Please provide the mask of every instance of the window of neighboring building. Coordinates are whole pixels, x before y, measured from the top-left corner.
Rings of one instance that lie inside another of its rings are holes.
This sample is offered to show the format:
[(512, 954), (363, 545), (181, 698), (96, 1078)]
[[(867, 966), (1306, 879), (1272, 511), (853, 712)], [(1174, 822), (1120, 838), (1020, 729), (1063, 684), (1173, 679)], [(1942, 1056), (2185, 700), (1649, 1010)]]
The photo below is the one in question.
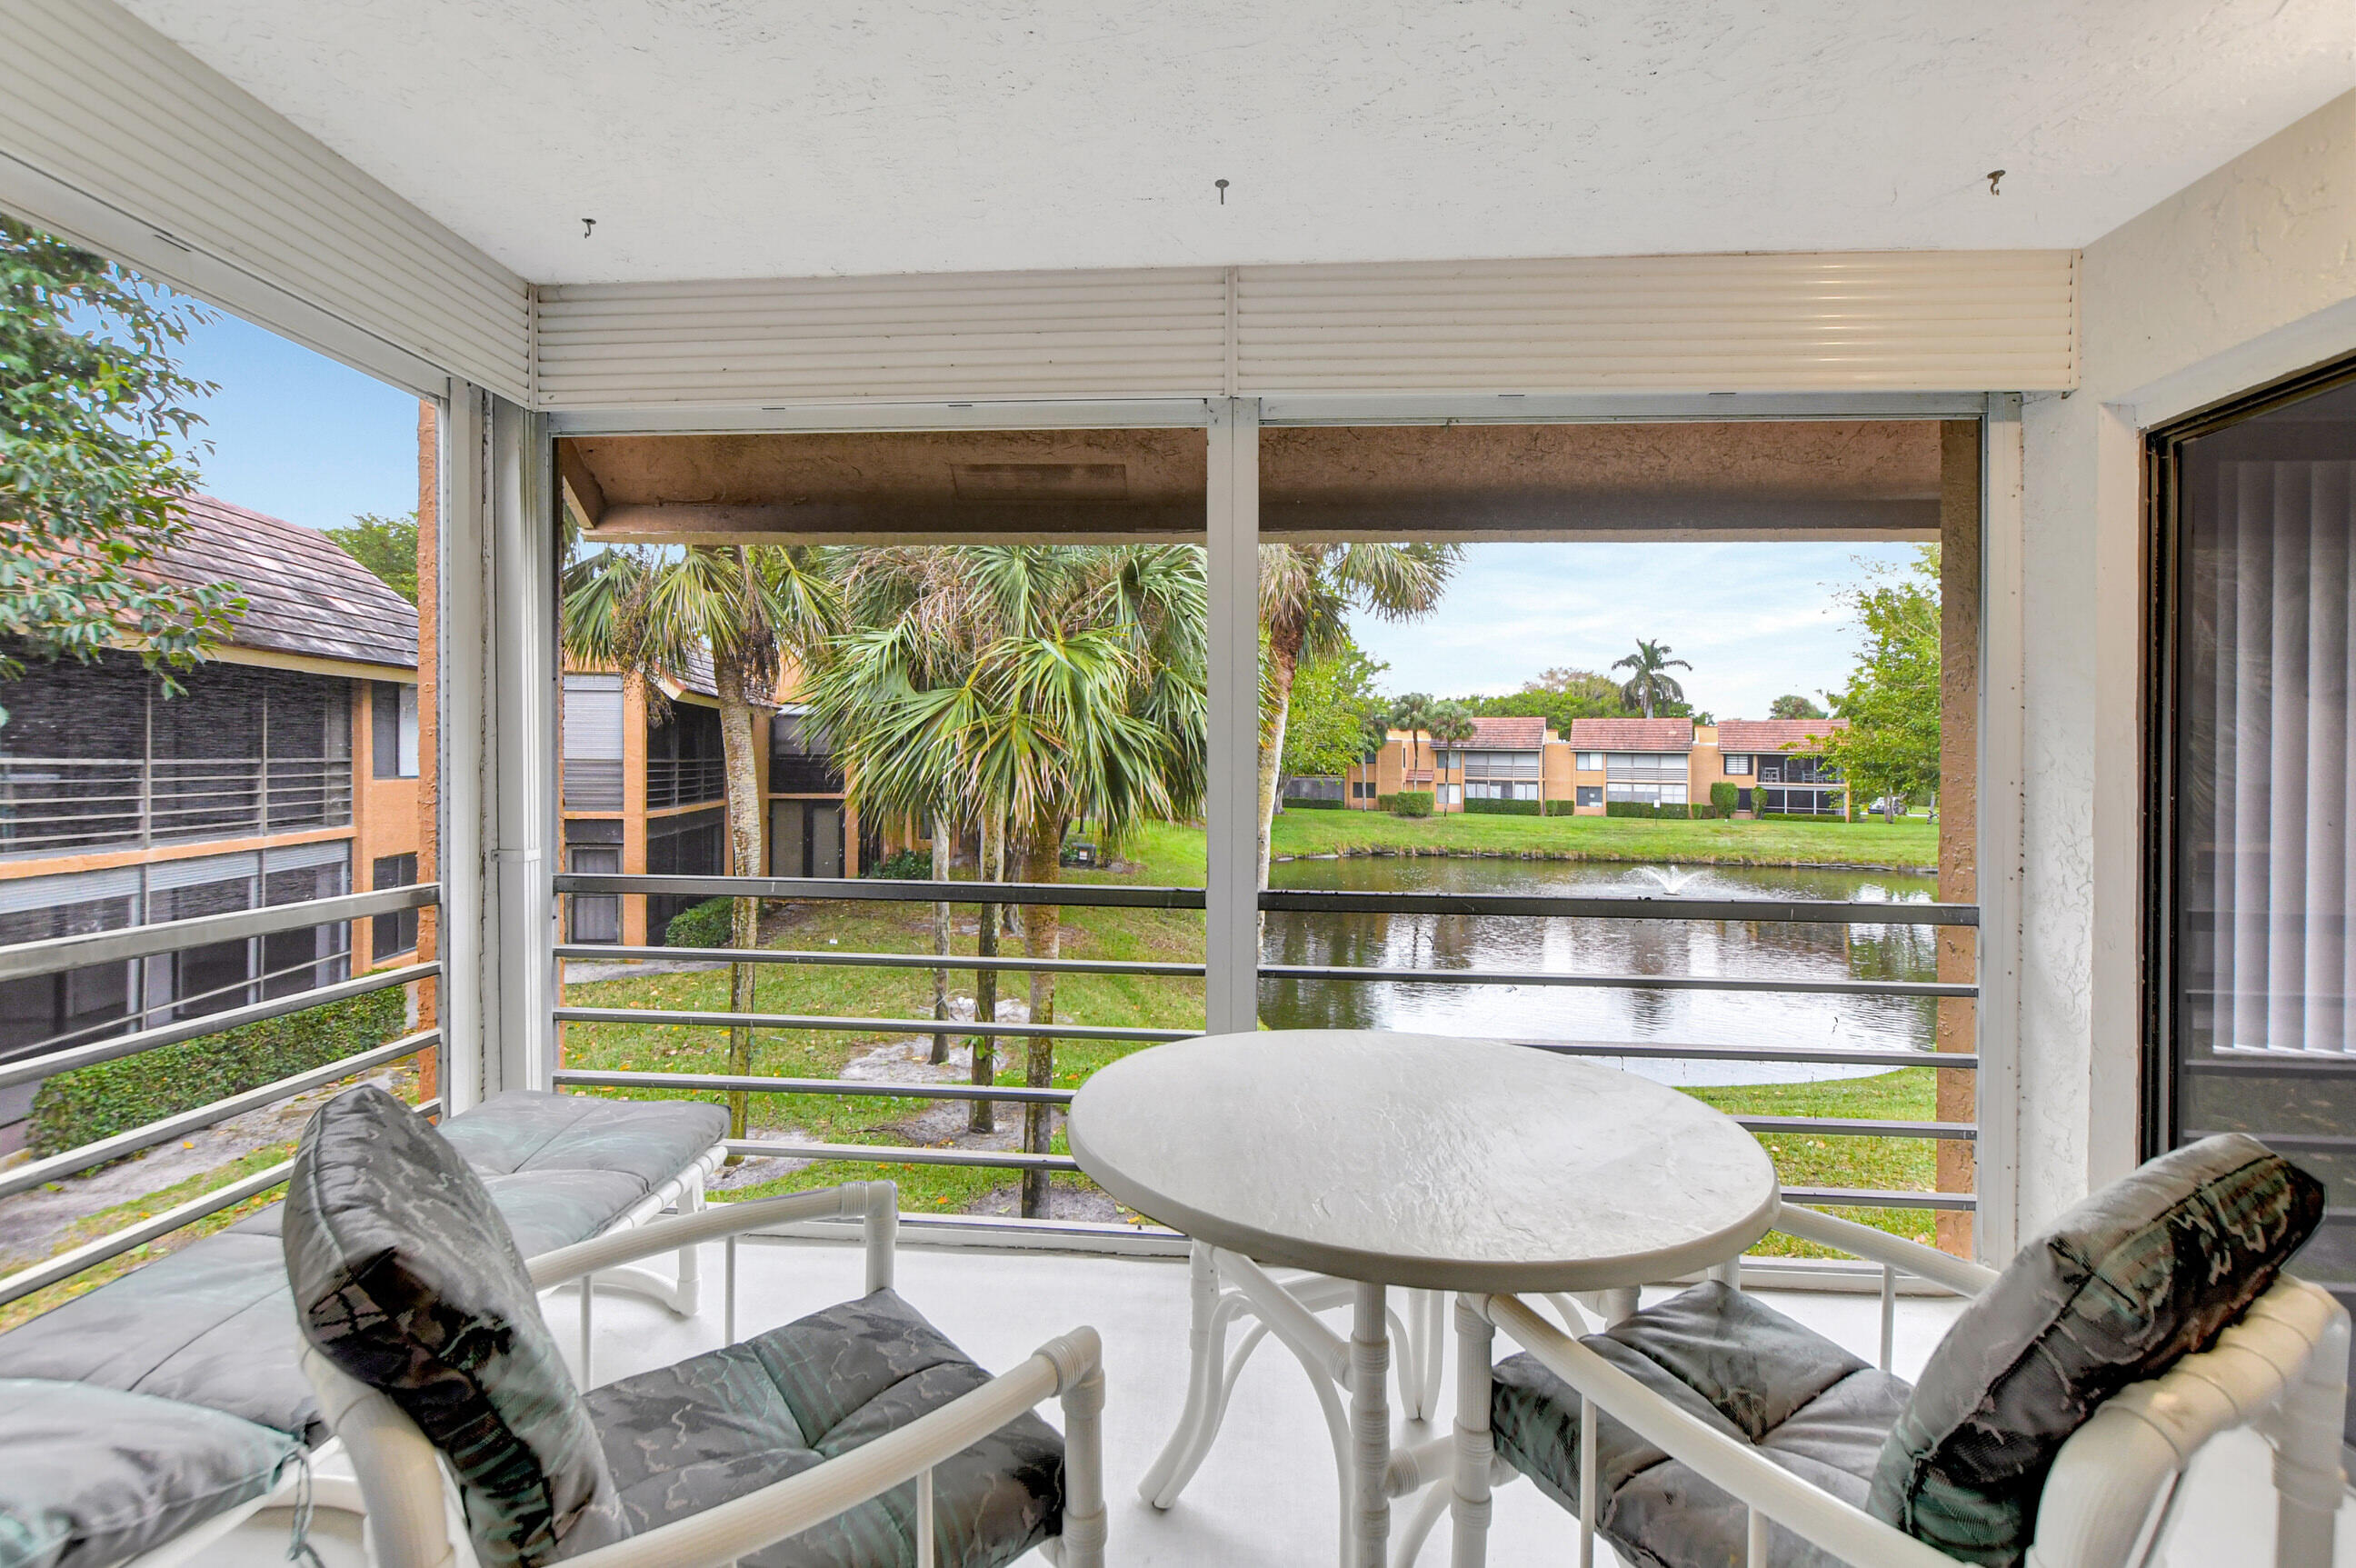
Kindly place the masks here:
[(1602, 771), (1605, 766), (1604, 753), (1598, 751), (1580, 751), (1576, 754), (1576, 768), (1582, 771)]
[(1607, 782), (1607, 797), (1608, 800), (1664, 804), (1687, 804), (1687, 788), (1684, 782), (1648, 782), (1630, 781), (1614, 779)]
[(1576, 788), (1576, 805), (1581, 808), (1598, 807), (1604, 804), (1602, 786), (1581, 785)]
[(379, 779), (412, 779), (418, 777), (420, 762), (418, 687), (404, 682), (374, 681), (370, 685), (372, 776)]
[[(419, 910), (412, 908), (375, 916), (371, 937), (372, 961), (380, 962), (393, 954), (410, 951), (417, 947)], [(370, 874), (372, 890), (412, 886), (417, 882), (418, 858), (414, 853), (375, 858)]]
[(1442, 805), (1457, 805), (1462, 803), (1463, 786), (1456, 784), (1441, 784), (1437, 789), (1437, 803)]
[(566, 674), (562, 681), (561, 750), (562, 777), (562, 808), (571, 811), (619, 811), (623, 802), (623, 682), (619, 674)]
[(1723, 772), (1730, 777), (1750, 776), (1752, 770), (1752, 757), (1747, 754), (1730, 754), (1723, 757)]

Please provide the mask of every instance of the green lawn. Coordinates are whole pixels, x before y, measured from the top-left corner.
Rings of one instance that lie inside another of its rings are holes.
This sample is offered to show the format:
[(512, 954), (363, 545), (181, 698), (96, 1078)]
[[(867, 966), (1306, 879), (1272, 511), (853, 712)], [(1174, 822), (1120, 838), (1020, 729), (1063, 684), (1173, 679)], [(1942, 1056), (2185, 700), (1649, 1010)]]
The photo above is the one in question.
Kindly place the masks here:
[[(1932, 1119), (1934, 1073), (1909, 1069), (1854, 1079), (1695, 1090), (1696, 1096), (1729, 1111), (1762, 1114)], [(919, 1018), (930, 1011), (929, 972), (770, 965), (758, 976), (757, 1010)], [(1933, 1144), (1924, 1141), (1776, 1134), (1767, 1147), (1787, 1183), (1906, 1190), (1933, 1186)], [(714, 1028), (567, 1024), (562, 1054), (568, 1065), (646, 1070), (725, 1071), (726, 1033)], [(1065, 975), (1056, 987), (1057, 1017), (1068, 1021), (1173, 1028), (1199, 1028), (1205, 1002), (1199, 980)], [(1075, 908), (1064, 919), (1064, 951), (1069, 956), (1200, 961), (1203, 942), (1200, 913)], [(797, 1128), (823, 1142), (902, 1144), (923, 1101), (835, 1096), (763, 1095), (752, 1102), (755, 1131)], [(928, 906), (809, 906), (776, 943), (798, 949), (922, 953), (931, 950)], [(568, 1001), (584, 1005), (680, 1009), (724, 1007), (726, 977), (717, 972), (657, 975), (567, 987)], [(755, 1033), (755, 1072), (776, 1076), (834, 1077), (856, 1051), (900, 1035), (766, 1031)], [(901, 1184), (904, 1206), (911, 1211), (960, 1212), (1015, 1178), (1011, 1171), (901, 1165), (881, 1170)], [(1199, 886), (1205, 863), (1199, 829), (1153, 828), (1127, 852), (1138, 869), (1129, 875), (1068, 873), (1073, 880)], [(1415, 828), (1637, 830), (1645, 833), (1779, 833), (1783, 824), (1664, 823), (1481, 817), (1396, 825)], [(1075, 1087), (1102, 1065), (1139, 1047), (1117, 1043), (1059, 1042), (1055, 1082)], [(880, 1174), (866, 1165), (824, 1164), (728, 1197), (766, 1196)], [(1857, 1218), (1925, 1240), (1932, 1229), (1928, 1211), (1858, 1211)], [(1280, 847), (1287, 832), (1393, 818), (1304, 811), (1280, 822)], [(1798, 833), (1847, 833), (1878, 845), (1899, 842), (1907, 826), (1888, 831), (1798, 826)], [(998, 1082), (1023, 1081), (1023, 1042), (1001, 1043)], [(1023, 994), (1022, 976), (1007, 976), (1003, 994)], [(958, 973), (952, 986), (969, 995), (972, 977)], [(1786, 1239), (1769, 1243), (1768, 1251), (1803, 1251)], [(973, 937), (960, 932), (956, 950), (972, 952)], [(1933, 831), (1915, 823), (1915, 835), (1927, 843)]]
[(1770, 865), (1812, 865), (1932, 869), (1937, 865), (1937, 825), (1920, 816), (1884, 824), (1878, 817), (1856, 822), (1821, 822), (1659, 821), (1600, 817), (1534, 817), (1459, 813), (1411, 820), (1378, 811), (1289, 811), (1276, 819), (1271, 850), (1280, 856), (1370, 852), (1523, 855), (1537, 858)]

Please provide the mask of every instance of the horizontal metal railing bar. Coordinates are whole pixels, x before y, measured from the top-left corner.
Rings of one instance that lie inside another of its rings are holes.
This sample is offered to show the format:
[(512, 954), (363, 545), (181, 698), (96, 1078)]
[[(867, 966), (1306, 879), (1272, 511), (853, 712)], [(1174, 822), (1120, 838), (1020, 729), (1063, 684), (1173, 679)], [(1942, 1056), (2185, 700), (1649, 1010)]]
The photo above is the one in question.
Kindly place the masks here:
[(350, 955), (348, 950), (324, 958), (311, 958), (272, 971), (267, 971), (200, 992), (141, 1005), (121, 1015), (39, 1041), (32, 1049), (44, 1053), (60, 1048), (70, 1042), (103, 1036), (109, 1031), (155, 1015), (169, 1015), (178, 1009), (234, 993), (250, 993), (272, 982), (305, 971), (334, 964), (347, 964)]
[(1847, 1050), (1835, 1047), (1765, 1047), (1695, 1045), (1511, 1039), (1510, 1043), (1571, 1056), (1645, 1059), (1761, 1062), (1857, 1066), (1923, 1067), (1976, 1070), (1980, 1063), (1977, 1054), (1901, 1049), (1883, 1051)]
[(1977, 906), (1959, 903), (1604, 897), (1544, 895), (1387, 893), (1287, 889), (1261, 891), (1258, 905), (1262, 911), (1294, 913), (1408, 913), (1622, 919), (1711, 920), (1885, 925), (1977, 926)]
[(950, 1081), (908, 1082), (624, 1070), (557, 1069), (552, 1079), (557, 1087), (648, 1088), (702, 1090), (744, 1090), (752, 1092), (1069, 1104), (1076, 1090), (973, 1085)]
[(1107, 1039), (1162, 1043), (1199, 1036), (1202, 1029), (1174, 1030), (1117, 1026), (857, 1017), (710, 1011), (558, 1007), (553, 1015), (560, 1022), (662, 1025), (679, 1026), (736, 1027), (798, 1029), (868, 1034), (930, 1035), (943, 1033), (1028, 1038)]
[(1257, 972), (1260, 979), (1413, 983), (1437, 983), (1592, 987), (1622, 989), (1778, 993), (1852, 995), (1976, 997), (1978, 987), (1971, 983), (1836, 980), (1776, 977), (1759, 978), (1687, 975), (1606, 974), (1552, 972), (1505, 972), (1462, 970), (1419, 970), (1312, 965), (1261, 965)]
[(1886, 1208), (1968, 1211), (1976, 1208), (1976, 1196), (1966, 1193), (1784, 1187), (1782, 1193), (1783, 1202), (1814, 1207)]
[(1826, 1117), (1751, 1115), (1737, 1113), (1733, 1119), (1753, 1133), (1815, 1133), (1836, 1136), (1880, 1136), (1954, 1141), (1976, 1141), (1976, 1123)]
[(752, 1155), (891, 1165), (929, 1165), (1076, 1173), (1081, 1169), (1076, 1161), (1066, 1156), (1031, 1154), (1026, 1152), (884, 1145), (809, 1144), (749, 1139), (729, 1139), (723, 1144), (730, 1153)]
[(294, 1162), (289, 1159), (30, 1267), (0, 1278), (0, 1305), (5, 1305), (207, 1217), (285, 1183)]
[(900, 954), (832, 950), (707, 949), (568, 943), (557, 945), (554, 955), (561, 960), (596, 961), (693, 961), (717, 963), (755, 962), (808, 965), (980, 971), (1130, 974), (1183, 978), (1205, 976), (1206, 967), (1200, 963), (1072, 959), (1038, 960), (1019, 956), (988, 958), (958, 955)]
[(439, 883), (424, 883), (406, 886), (46, 940), (0, 947), (0, 981), (27, 978), (205, 945), (430, 906), (438, 903)]
[(206, 1127), (230, 1118), (380, 1065), (437, 1047), (443, 1039), (439, 1028), (428, 1029), (328, 1064), (0, 1173), (0, 1199)]
[(41, 1079), (59, 1073), (222, 1032), (253, 1023), (440, 975), (442, 965), (435, 960), (374, 972), (331, 984), (68, 1049), (0, 1063), (0, 1088)]
[[(1978, 907), (1965, 904), (1857, 901), (1749, 900), (1264, 890), (1258, 896), (1258, 907), (1266, 912), (1404, 913), (1622, 919), (1737, 920), (1773, 923), (1976, 926)], [(553, 879), (558, 893), (625, 895), (660, 894), (814, 900), (978, 903), (1182, 908), (1204, 908), (1203, 888), (1058, 883), (1042, 884), (586, 874), (561, 874)]]
[(1023, 905), (1204, 909), (1205, 892), (1200, 887), (1140, 886), (1096, 884), (1048, 884), (909, 881), (863, 878), (797, 878), (587, 874), (567, 873), (554, 877), (556, 893), (626, 895), (657, 894), (809, 900)]

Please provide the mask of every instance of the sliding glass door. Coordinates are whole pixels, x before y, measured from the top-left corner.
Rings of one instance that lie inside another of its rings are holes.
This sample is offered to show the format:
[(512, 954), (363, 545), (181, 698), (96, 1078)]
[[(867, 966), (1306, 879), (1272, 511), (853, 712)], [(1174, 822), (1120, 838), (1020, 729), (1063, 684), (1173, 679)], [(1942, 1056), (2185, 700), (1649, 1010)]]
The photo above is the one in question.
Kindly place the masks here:
[(2356, 979), (2355, 766), (2351, 766), (2351, 694), (2356, 684), (2356, 367), (2347, 367), (2159, 435), (2151, 449), (2156, 531), (2154, 790), (2147, 1140), (2154, 1152), (2225, 1130), (2251, 1132), (2326, 1180), (2331, 1217), (2302, 1259), (2302, 1272), (2356, 1300), (2356, 1031), (2347, 998)]

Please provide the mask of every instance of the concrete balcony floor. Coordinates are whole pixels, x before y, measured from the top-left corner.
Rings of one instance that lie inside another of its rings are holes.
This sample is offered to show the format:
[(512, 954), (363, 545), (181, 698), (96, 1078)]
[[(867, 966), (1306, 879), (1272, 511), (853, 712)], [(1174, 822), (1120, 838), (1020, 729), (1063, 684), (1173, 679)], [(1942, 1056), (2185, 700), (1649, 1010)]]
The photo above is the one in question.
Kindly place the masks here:
[[(1336, 1560), (1338, 1497), (1330, 1440), (1303, 1370), (1283, 1348), (1267, 1340), (1241, 1376), (1220, 1438), (1176, 1506), (1163, 1513), (1141, 1501), (1134, 1488), (1173, 1428), (1186, 1382), (1187, 1271), (1178, 1261), (908, 1245), (898, 1251), (898, 1289), (968, 1353), (993, 1370), (1013, 1365), (1047, 1337), (1085, 1322), (1101, 1333), (1107, 1358), (1106, 1462), (1111, 1531), (1108, 1561), (1123, 1568), (1296, 1568)], [(2213, 1444), (2194, 1466), (2183, 1516), (2164, 1561), (2171, 1568), (2271, 1563), (2273, 1499), (2265, 1445), (2254, 1434), (2233, 1433)], [(600, 1383), (716, 1347), (722, 1340), (722, 1248), (705, 1248), (703, 1312), (685, 1320), (642, 1298), (601, 1291), (595, 1305), (594, 1373)], [(742, 1245), (739, 1255), (739, 1334), (752, 1334), (858, 1293), (862, 1255), (852, 1246), (793, 1241)], [(1497, 1489), (1489, 1561), (1501, 1567), (1566, 1563), (1576, 1557), (1576, 1523), (1525, 1481)], [(1878, 1303), (1872, 1295), (1772, 1291), (1762, 1298), (1869, 1358), (1877, 1339)], [(1937, 1297), (1900, 1302), (1894, 1357), (1900, 1374), (1913, 1377), (1959, 1307)], [(334, 1516), (320, 1515), (320, 1541), (331, 1568), (359, 1562)], [(568, 1289), (546, 1300), (561, 1344), (576, 1342), (577, 1296)], [(2337, 1563), (2356, 1568), (2356, 1499), (2341, 1514)], [(1444, 1520), (1416, 1560), (1425, 1568), (1448, 1563)], [(205, 1552), (207, 1568), (249, 1554)], [(1416, 1426), (1401, 1435), (1419, 1442), (1439, 1429)], [(1394, 1505), (1394, 1532), (1406, 1528), (1404, 1505)], [(1441, 1410), (1452, 1410), (1452, 1389), (1443, 1389)], [(1060, 1420), (1052, 1400), (1041, 1413)], [(1346, 1333), (1346, 1313), (1331, 1317)]]

